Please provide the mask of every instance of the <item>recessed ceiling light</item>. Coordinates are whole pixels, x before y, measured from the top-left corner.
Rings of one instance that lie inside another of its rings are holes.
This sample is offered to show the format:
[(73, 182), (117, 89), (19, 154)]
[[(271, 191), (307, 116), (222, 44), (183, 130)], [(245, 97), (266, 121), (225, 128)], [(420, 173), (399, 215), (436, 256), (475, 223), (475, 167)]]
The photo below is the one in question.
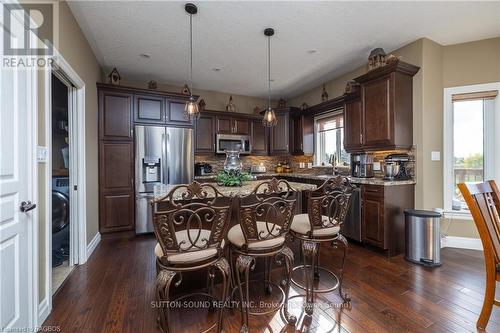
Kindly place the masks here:
[(149, 59), (152, 57), (148, 54), (143, 53), (139, 55), (141, 56), (140, 57), (144, 58), (145, 59)]
[(307, 51), (309, 54), (313, 54), (317, 52), (317, 50), (315, 49), (311, 49)]
[(221, 70), (221, 68), (217, 67), (212, 68), (212, 70), (216, 72), (222, 71)]

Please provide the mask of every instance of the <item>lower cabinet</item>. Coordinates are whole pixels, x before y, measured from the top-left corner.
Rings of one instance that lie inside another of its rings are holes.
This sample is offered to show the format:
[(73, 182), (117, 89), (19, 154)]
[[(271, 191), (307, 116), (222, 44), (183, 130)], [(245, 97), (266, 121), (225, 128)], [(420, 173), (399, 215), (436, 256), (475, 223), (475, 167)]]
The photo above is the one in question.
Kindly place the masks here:
[(414, 208), (414, 185), (396, 185), (392, 186), (370, 185), (362, 185), (362, 234), (363, 242), (387, 251), (389, 256), (394, 256), (405, 252), (405, 231), (404, 210)]
[(99, 213), (99, 229), (101, 233), (117, 231), (134, 230), (134, 161), (133, 142), (101, 142), (99, 154), (99, 194), (100, 198)]

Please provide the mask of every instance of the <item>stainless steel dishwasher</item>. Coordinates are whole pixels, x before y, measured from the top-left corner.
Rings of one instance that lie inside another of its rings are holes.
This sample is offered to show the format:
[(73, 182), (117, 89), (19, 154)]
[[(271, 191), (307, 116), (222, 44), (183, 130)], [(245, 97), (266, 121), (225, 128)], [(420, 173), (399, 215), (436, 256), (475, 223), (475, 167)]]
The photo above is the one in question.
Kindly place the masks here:
[(350, 239), (360, 242), (362, 241), (361, 218), (361, 190), (360, 185), (352, 184), (355, 188), (351, 197), (351, 202), (349, 210), (347, 214), (344, 222), (341, 228), (341, 234)]

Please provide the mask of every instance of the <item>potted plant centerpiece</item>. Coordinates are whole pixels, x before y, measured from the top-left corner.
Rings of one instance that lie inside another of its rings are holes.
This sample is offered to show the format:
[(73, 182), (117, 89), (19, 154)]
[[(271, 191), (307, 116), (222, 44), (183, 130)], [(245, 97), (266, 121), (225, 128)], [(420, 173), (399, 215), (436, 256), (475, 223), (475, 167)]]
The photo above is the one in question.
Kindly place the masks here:
[(223, 186), (241, 186), (243, 181), (247, 181), (252, 180), (251, 175), (242, 171), (242, 164), (240, 158), (240, 151), (232, 150), (225, 150), (226, 156), (224, 166), (224, 170), (219, 172), (216, 176), (215, 179), (218, 185)]

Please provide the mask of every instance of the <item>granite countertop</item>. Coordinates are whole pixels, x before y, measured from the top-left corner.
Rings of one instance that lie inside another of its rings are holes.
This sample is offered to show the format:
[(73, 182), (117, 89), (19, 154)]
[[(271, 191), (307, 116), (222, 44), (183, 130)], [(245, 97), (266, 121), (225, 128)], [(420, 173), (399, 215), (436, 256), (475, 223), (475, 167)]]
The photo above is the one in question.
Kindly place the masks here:
[[(379, 178), (375, 177), (371, 178), (360, 178), (348, 176), (349, 180), (354, 184), (377, 185), (385, 186), (406, 185), (411, 185), (417, 183), (413, 180), (395, 181), (386, 180)], [(331, 177), (331, 175), (318, 175), (299, 173), (264, 173), (260, 174), (254, 174), (257, 178), (264, 177), (284, 177), (308, 179), (317, 180), (325, 180)], [(210, 180), (214, 178), (215, 174), (211, 175), (197, 176), (196, 175), (195, 180), (201, 181), (206, 180)]]
[[(254, 181), (244, 181), (242, 186), (236, 187), (229, 187), (212, 184), (218, 190), (225, 196), (244, 196), (250, 194), (254, 189), (261, 181), (256, 180)], [(312, 190), (316, 189), (316, 185), (312, 184), (308, 184), (296, 182), (288, 182), (294, 191), (299, 191)], [(179, 185), (167, 185), (166, 190), (167, 193), (171, 191), (175, 187)], [(175, 200), (180, 199), (181, 194), (185, 191), (179, 190), (174, 197)], [(208, 197), (211, 197), (210, 192)], [(197, 180), (199, 180), (197, 176)], [(265, 187), (261, 188), (264, 189)]]

